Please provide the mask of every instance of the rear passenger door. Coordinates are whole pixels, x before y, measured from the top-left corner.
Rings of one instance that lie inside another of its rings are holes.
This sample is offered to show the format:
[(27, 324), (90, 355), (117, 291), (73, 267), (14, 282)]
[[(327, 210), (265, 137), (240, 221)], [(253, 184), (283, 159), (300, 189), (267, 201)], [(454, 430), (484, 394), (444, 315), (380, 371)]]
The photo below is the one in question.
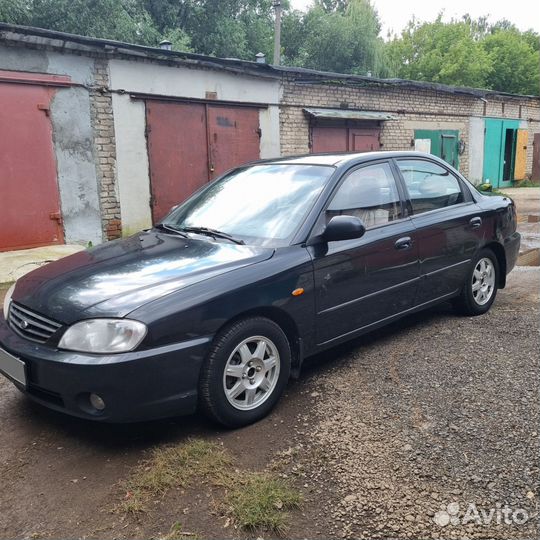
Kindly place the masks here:
[(455, 294), (462, 286), (472, 258), (479, 248), (483, 229), (479, 208), (474, 201), (469, 191), (459, 178), (447, 168), (429, 159), (414, 158), (416, 159), (397, 159), (396, 162), (401, 173), (407, 192), (409, 210), (413, 224), (416, 228), (422, 278), (420, 284), (416, 303), (421, 304)]
[(404, 216), (399, 188), (389, 162), (384, 161), (354, 168), (345, 175), (322, 215), (318, 226), (322, 227), (335, 215), (352, 215), (362, 219), (366, 227), (366, 232), (361, 238), (317, 244), (309, 248), (313, 260), (316, 291), (317, 329), (317, 344), (324, 344), (372, 325), (413, 306), (419, 277), (418, 249), (413, 239), (414, 227), (410, 219)]

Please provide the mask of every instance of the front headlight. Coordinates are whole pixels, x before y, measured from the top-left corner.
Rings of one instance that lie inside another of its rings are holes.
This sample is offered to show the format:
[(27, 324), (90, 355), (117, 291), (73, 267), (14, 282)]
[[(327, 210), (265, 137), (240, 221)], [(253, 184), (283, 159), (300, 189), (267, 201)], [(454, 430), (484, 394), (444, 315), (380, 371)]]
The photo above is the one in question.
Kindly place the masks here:
[(131, 351), (139, 345), (147, 333), (147, 328), (145, 324), (138, 321), (123, 319), (89, 319), (74, 324), (66, 331), (60, 340), (58, 347), (62, 349), (92, 353), (118, 353)]
[(16, 283), (15, 283), (8, 289), (4, 298), (3, 307), (3, 314), (5, 319), (9, 318), (8, 317), (8, 313), (11, 302), (11, 300), (13, 293), (15, 289)]

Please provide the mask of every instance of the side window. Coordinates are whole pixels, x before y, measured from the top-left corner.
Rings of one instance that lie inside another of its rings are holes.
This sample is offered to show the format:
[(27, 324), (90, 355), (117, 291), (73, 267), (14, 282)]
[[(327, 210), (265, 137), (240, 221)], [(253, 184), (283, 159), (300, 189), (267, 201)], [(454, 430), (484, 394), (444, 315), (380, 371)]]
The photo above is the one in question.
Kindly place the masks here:
[(326, 216), (327, 221), (337, 215), (350, 215), (359, 217), (367, 228), (379, 226), (397, 219), (401, 217), (401, 204), (395, 180), (388, 162), (356, 169), (347, 176), (334, 196), (327, 209)]
[(413, 208), (413, 212), (417, 214), (454, 205), (464, 202), (464, 196), (458, 179), (447, 170), (435, 163), (422, 160), (398, 160), (397, 162), (405, 181), (410, 197)]

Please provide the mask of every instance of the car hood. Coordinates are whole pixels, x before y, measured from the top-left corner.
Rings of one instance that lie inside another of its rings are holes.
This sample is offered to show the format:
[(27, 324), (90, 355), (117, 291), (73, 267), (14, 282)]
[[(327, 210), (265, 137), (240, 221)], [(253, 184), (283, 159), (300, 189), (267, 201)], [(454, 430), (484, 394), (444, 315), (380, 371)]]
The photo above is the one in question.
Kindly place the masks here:
[(126, 239), (111, 242), (83, 251), (46, 265), (28, 274), (19, 280), (13, 295), (13, 300), (41, 314), (64, 323), (71, 323), (82, 318), (109, 316), (122, 317), (139, 307), (162, 296), (232, 270), (268, 259), (273, 255), (274, 249), (233, 244), (225, 241), (186, 238), (152, 231), (140, 233)]

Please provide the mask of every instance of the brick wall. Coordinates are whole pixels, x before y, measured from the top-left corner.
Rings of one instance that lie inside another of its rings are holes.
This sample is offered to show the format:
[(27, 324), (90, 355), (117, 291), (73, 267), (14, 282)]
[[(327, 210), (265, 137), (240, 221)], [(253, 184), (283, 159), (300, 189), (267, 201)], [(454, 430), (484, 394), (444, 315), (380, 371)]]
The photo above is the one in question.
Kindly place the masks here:
[(94, 73), (95, 86), (90, 90), (91, 118), (93, 126), (96, 163), (96, 170), (100, 191), (100, 200), (103, 235), (105, 239), (110, 240), (121, 237), (122, 233), (119, 198), (117, 189), (116, 166), (116, 150), (112, 102), (109, 86), (108, 63), (107, 59), (95, 58)]
[(349, 108), (378, 111), (391, 112), (396, 119), (381, 122), (381, 150), (412, 150), (411, 142), (414, 138), (414, 129), (458, 129), (465, 146), (465, 151), (460, 157), (460, 171), (466, 176), (469, 171), (469, 117), (474, 116), (484, 116), (484, 107), (486, 116), (505, 118), (518, 118), (521, 104), (521, 117), (525, 120), (533, 117), (537, 122), (529, 122), (529, 141), (527, 159), (527, 169), (530, 173), (532, 162), (532, 133), (540, 131), (540, 111), (538, 101), (510, 99), (506, 101), (498, 100), (483, 101), (477, 97), (400, 87), (360, 88), (334, 84), (306, 84), (291, 77), (284, 80), (280, 119), (281, 125), (281, 151), (283, 155), (291, 155), (309, 152), (309, 121), (302, 108), (307, 107), (319, 107), (340, 108), (342, 103), (347, 103)]

